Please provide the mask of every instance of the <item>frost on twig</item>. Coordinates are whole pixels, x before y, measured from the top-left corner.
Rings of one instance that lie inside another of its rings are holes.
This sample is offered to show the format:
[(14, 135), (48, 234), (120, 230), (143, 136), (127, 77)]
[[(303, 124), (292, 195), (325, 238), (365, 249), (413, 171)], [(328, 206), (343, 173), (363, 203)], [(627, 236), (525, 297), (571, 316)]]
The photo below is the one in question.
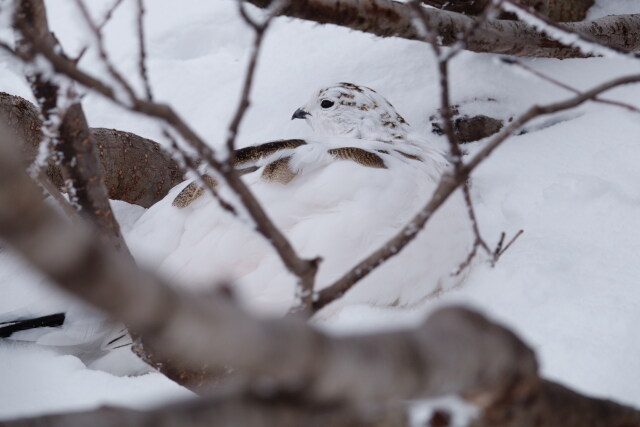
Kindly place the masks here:
[(57, 81), (47, 69), (38, 69), (38, 58), (34, 45), (36, 41), (53, 49), (62, 50), (49, 30), (45, 8), (41, 0), (18, 0), (14, 14), (14, 26), (19, 36), (17, 53), (32, 66), (28, 77), (35, 97), (41, 105), (41, 111), (45, 126), (45, 145), (55, 150), (56, 160), (60, 165), (70, 201), (84, 217), (89, 218), (99, 231), (100, 235), (124, 253), (128, 255), (128, 250), (108, 201), (108, 194), (100, 172), (97, 150), (93, 141), (79, 100), (74, 89), (69, 83)]

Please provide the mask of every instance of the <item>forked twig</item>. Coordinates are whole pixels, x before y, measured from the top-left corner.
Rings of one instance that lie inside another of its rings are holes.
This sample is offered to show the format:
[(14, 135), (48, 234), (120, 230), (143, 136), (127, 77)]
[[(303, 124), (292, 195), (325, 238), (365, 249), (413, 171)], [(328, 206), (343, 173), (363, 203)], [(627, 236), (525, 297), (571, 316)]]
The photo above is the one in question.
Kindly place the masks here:
[[(111, 19), (115, 11), (123, 2), (123, 0), (116, 0), (113, 4), (107, 11), (103, 18), (102, 22), (97, 25), (98, 31), (101, 33), (105, 26)], [(76, 57), (73, 61), (77, 64), (82, 58), (88, 49), (89, 45), (85, 45), (80, 51)]]
[(410, 222), (380, 248), (364, 259), (332, 284), (320, 291), (313, 307), (315, 312), (344, 294), (357, 282), (371, 273), (388, 259), (397, 255), (411, 242), (430, 219), (435, 211), (443, 204), (454, 191), (462, 185), (476, 167), (492, 154), (507, 138), (531, 120), (539, 116), (551, 114), (576, 107), (610, 89), (624, 85), (636, 83), (640, 83), (640, 73), (610, 80), (580, 94), (562, 101), (540, 106), (535, 104), (492, 137), (481, 150), (466, 162), (457, 176), (451, 173), (444, 173), (432, 197)]
[[(218, 173), (236, 194), (254, 222), (256, 230), (269, 241), (287, 269), (298, 278), (300, 289), (312, 289), (318, 267), (319, 259), (304, 259), (299, 256), (287, 238), (275, 225), (270, 219), (256, 198), (228, 162), (217, 159), (211, 147), (191, 129), (189, 125), (168, 105), (139, 98), (134, 97), (130, 102), (123, 101), (109, 85), (78, 68), (74, 62), (60, 55), (47, 44), (42, 42), (34, 31), (30, 28), (21, 28), (23, 33), (29, 40), (34, 49), (48, 60), (57, 73), (65, 75), (90, 89), (99, 93), (119, 105), (131, 110), (162, 120), (172, 128), (187, 142), (195, 148), (202, 160)], [(310, 303), (309, 298), (305, 302)]]
[[(507, 65), (515, 65), (537, 77), (554, 85), (562, 88), (575, 94), (580, 94), (579, 90), (546, 74), (539, 71), (532, 67), (531, 67), (516, 59), (504, 57), (500, 60)], [(591, 101), (598, 103), (620, 107), (636, 113), (640, 113), (640, 108), (634, 106), (630, 104), (613, 100), (596, 97)]]

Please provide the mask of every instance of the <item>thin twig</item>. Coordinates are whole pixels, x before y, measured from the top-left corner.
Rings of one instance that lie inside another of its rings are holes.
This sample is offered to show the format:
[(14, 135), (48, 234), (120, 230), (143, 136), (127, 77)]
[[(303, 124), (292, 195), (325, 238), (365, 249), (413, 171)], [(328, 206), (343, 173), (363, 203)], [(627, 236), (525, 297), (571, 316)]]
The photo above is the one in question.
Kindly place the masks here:
[(229, 186), (237, 195), (251, 217), (258, 232), (269, 241), (287, 269), (296, 276), (302, 289), (312, 289), (319, 263), (318, 259), (304, 259), (299, 256), (287, 238), (270, 219), (263, 208), (247, 186), (240, 178), (232, 167), (228, 167), (227, 163), (218, 160), (210, 146), (192, 130), (190, 126), (168, 105), (137, 98), (130, 103), (126, 103), (119, 98), (111, 87), (80, 69), (70, 60), (58, 54), (48, 45), (39, 41), (37, 36), (31, 28), (21, 28), (24, 34), (31, 42), (34, 49), (45, 57), (51, 64), (55, 72), (65, 75), (86, 87), (101, 94), (115, 103), (133, 111), (152, 117), (160, 119), (169, 125), (189, 143), (193, 146), (204, 161), (224, 179)]
[(635, 74), (608, 81), (580, 94), (566, 100), (542, 106), (534, 105), (492, 137), (486, 145), (472, 158), (465, 164), (457, 176), (451, 173), (444, 173), (432, 197), (407, 225), (381, 247), (363, 260), (330, 285), (319, 292), (318, 297), (313, 306), (315, 312), (338, 298), (350, 289), (354, 284), (374, 271), (387, 260), (399, 254), (417, 235), (421, 231), (437, 209), (444, 203), (453, 192), (465, 182), (475, 168), (487, 158), (511, 135), (531, 120), (537, 117), (554, 113), (576, 107), (606, 91), (619, 86), (640, 82), (640, 74)]
[(121, 87), (127, 94), (132, 103), (137, 97), (132, 87), (122, 75), (117, 70), (115, 66), (111, 61), (105, 47), (102, 34), (97, 24), (93, 20), (83, 0), (74, 0), (84, 19), (89, 28), (95, 37), (99, 55), (108, 72), (111, 76)]
[[(548, 75), (541, 72), (515, 59), (505, 57), (500, 59), (504, 64), (515, 65), (521, 68), (539, 78), (573, 93), (580, 94), (579, 90)], [(634, 106), (630, 104), (618, 101), (596, 97), (591, 101), (598, 103), (620, 107), (636, 113), (640, 113), (640, 108)]]
[[(109, 8), (103, 18), (102, 22), (97, 25), (98, 31), (101, 33), (105, 26), (111, 19), (116, 9), (122, 4), (123, 0), (115, 0), (114, 4)], [(85, 45), (80, 51), (77, 56), (72, 60), (77, 64), (82, 58), (88, 49), (89, 45)]]
[(63, 195), (58, 188), (58, 187), (53, 184), (50, 179), (45, 173), (41, 171), (38, 177), (38, 182), (47, 193), (56, 201), (58, 205), (66, 215), (68, 217), (73, 221), (77, 221), (81, 218), (78, 212), (69, 201)]
[(153, 100), (153, 96), (148, 76), (148, 73), (146, 63), (146, 57), (144, 25), (144, 16), (145, 12), (143, 0), (137, 0), (138, 13), (137, 18), (137, 24), (139, 48), (139, 62), (138, 60), (140, 74), (144, 87), (147, 100)]
[[(440, 113), (442, 120), (442, 128), (449, 145), (450, 155), (454, 168), (455, 175), (459, 176), (463, 166), (462, 153), (457, 135), (454, 128), (449, 90), (449, 77), (448, 66), (455, 54), (466, 46), (467, 39), (473, 34), (473, 28), (464, 35), (459, 42), (459, 49), (453, 49), (451, 53), (444, 54), (443, 49), (437, 44), (436, 35), (429, 27), (429, 17), (424, 12), (424, 8), (419, 2), (414, 0), (411, 4), (418, 18), (422, 23), (422, 29), (425, 35), (425, 41), (429, 42), (438, 65), (438, 69), (440, 92)], [(471, 263), (473, 259), (477, 254), (477, 249), (481, 248), (487, 253), (491, 253), (489, 248), (481, 234), (476, 217), (468, 183), (466, 181), (462, 187), (465, 204), (467, 208), (467, 212), (475, 238), (472, 248), (467, 258), (460, 265), (454, 276), (461, 274)], [(478, 26), (485, 20), (489, 13), (490, 7), (487, 7), (479, 21)]]
[(235, 143), (239, 127), (243, 119), (250, 104), (249, 98), (255, 74), (258, 56), (260, 52), (265, 33), (274, 16), (271, 12), (263, 23), (258, 23), (247, 14), (244, 3), (239, 2), (238, 6), (240, 14), (246, 23), (253, 28), (255, 35), (254, 41), (250, 58), (246, 71), (239, 104), (228, 128), (228, 134), (226, 142), (227, 152), (227, 163), (232, 168), (234, 160)]
[(504, 254), (520, 236), (524, 233), (524, 229), (520, 229), (514, 236), (504, 247), (503, 249), (498, 252), (498, 257), (496, 260)]
[(222, 198), (216, 189), (204, 176), (198, 169), (198, 164), (195, 159), (181, 148), (176, 139), (166, 128), (162, 128), (162, 133), (170, 142), (172, 149), (181, 156), (181, 158), (189, 171), (195, 174), (197, 178), (217, 201), (224, 210), (235, 216), (237, 215), (237, 211), (234, 206), (233, 206)]
[(460, 37), (460, 41), (456, 44), (454, 44), (444, 59), (448, 61), (452, 60), (457, 54), (466, 49), (468, 42), (487, 21), (494, 16), (496, 11), (501, 7), (503, 0), (490, 1), (490, 2), (475, 19), (470, 27), (465, 30), (464, 34)]

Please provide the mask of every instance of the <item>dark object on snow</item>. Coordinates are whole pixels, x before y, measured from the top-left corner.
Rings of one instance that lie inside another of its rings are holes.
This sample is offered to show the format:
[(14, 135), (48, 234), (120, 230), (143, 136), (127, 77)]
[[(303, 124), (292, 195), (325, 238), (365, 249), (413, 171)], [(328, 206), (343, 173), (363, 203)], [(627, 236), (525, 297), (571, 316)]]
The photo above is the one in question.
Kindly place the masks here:
[[(503, 126), (502, 120), (497, 119), (483, 115), (476, 116), (463, 116), (454, 119), (454, 130), (460, 143), (466, 143), (476, 141), (497, 133)], [(432, 131), (438, 135), (442, 135), (443, 131), (439, 122), (432, 122)], [(429, 119), (434, 120), (436, 116), (433, 116)]]
[(49, 315), (31, 319), (22, 320), (0, 323), (0, 338), (9, 338), (13, 333), (26, 330), (44, 327), (57, 327), (62, 326), (65, 320), (65, 313), (57, 313), (55, 314)]

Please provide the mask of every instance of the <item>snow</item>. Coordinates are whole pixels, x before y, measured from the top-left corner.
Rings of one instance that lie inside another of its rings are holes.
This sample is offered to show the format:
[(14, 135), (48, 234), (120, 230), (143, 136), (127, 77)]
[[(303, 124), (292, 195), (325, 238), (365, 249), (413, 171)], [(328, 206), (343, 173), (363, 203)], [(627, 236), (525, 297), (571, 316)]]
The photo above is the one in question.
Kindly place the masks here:
[[(509, 138), (474, 174), (472, 189), (482, 234), (494, 244), (503, 230), (510, 236), (520, 229), (526, 230), (495, 267), (477, 265), (463, 286), (413, 309), (378, 308), (355, 303), (316, 321), (319, 327), (336, 334), (385, 330), (415, 325), (437, 307), (454, 303), (469, 305), (512, 328), (536, 350), (544, 375), (582, 392), (640, 407), (640, 341), (634, 339), (640, 319), (640, 263), (636, 260), (640, 242), (640, 170), (637, 165), (640, 154), (638, 113), (592, 102), (570, 112), (537, 120), (526, 127), (527, 133)], [(300, 120), (290, 121), (292, 112), (305, 102), (312, 90), (341, 80), (373, 87), (386, 97), (417, 131), (444, 147), (444, 139), (431, 133), (429, 118), (439, 106), (436, 72), (429, 47), (420, 42), (378, 38), (336, 27), (280, 18), (275, 20), (260, 55), (251, 107), (241, 126), (238, 142), (241, 147), (280, 138), (312, 136), (312, 131)], [(235, 0), (219, 0), (215, 2), (156, 0), (147, 2), (148, 66), (153, 90), (158, 100), (169, 102), (213, 146), (221, 146), (237, 104), (253, 34), (239, 19)], [(155, 372), (135, 377), (117, 376), (87, 367), (79, 358), (43, 347), (7, 340), (0, 342), (0, 419), (96, 407), (105, 403), (144, 408), (191, 394)], [(464, 52), (451, 63), (452, 100), (466, 114), (484, 114), (505, 119), (518, 115), (531, 105), (555, 102), (571, 94), (491, 55)], [(0, 322), (17, 314), (50, 314), (47, 310), (75, 308), (79, 319), (89, 316), (72, 300), (62, 296), (0, 244)], [(640, 72), (639, 61), (619, 57), (562, 60), (522, 59), (528, 66), (582, 90), (615, 77)], [(137, 77), (137, 45), (134, 36), (134, 2), (125, 2), (105, 29), (105, 43), (120, 71), (132, 79), (140, 94), (143, 85)], [(89, 93), (83, 102), (90, 126), (127, 130), (168, 145), (155, 121), (125, 111)], [(75, 55), (88, 39), (73, 2), (47, 1), (51, 26), (69, 54)], [(33, 100), (17, 65), (0, 52), (0, 90)], [(636, 1), (598, 0), (590, 12), (590, 19), (611, 14), (640, 12)], [(143, 210), (116, 202), (116, 212), (126, 235), (132, 232)], [(603, 97), (638, 104), (640, 87), (628, 86), (607, 92)], [(94, 48), (79, 63), (86, 69), (108, 79)], [(94, 16), (99, 17), (113, 2), (92, 0), (89, 5)], [(483, 141), (465, 146), (470, 153), (479, 150)], [(11, 31), (0, 28), (0, 39), (10, 39)]]
[(60, 355), (43, 347), (29, 346), (25, 344), (8, 342), (0, 345), (0, 373), (3, 385), (0, 389), (0, 415), (3, 419), (7, 418), (75, 410), (94, 407), (98, 402), (102, 405), (111, 405), (126, 406), (141, 409), (149, 408), (171, 400), (190, 397), (191, 393), (178, 387), (163, 376), (155, 373), (132, 377), (120, 377), (96, 370), (89, 369), (76, 357), (68, 355)]

